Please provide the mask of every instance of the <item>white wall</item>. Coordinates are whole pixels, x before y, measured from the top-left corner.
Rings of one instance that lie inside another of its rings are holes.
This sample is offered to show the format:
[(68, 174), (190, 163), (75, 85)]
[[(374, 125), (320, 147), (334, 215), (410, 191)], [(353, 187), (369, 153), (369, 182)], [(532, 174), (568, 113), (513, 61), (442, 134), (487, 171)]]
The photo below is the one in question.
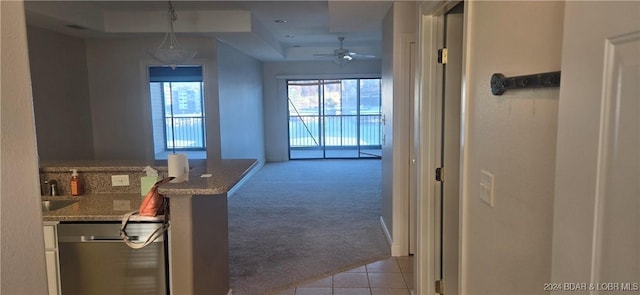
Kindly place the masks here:
[[(28, 28), (31, 42), (30, 57), (33, 61), (32, 67), (38, 136), (42, 138), (40, 145), (43, 154), (42, 159), (55, 159), (142, 160), (153, 161), (154, 157), (149, 90), (146, 70), (149, 65), (159, 65), (148, 55), (147, 50), (157, 47), (162, 40), (157, 38), (107, 38), (82, 40), (39, 28)], [(216, 54), (216, 40), (209, 38), (180, 38), (181, 45), (198, 51), (195, 59), (185, 64), (203, 65), (206, 122), (207, 156), (218, 160), (221, 156)]]
[(222, 158), (254, 158), (264, 163), (265, 156), (263, 118), (263, 110), (262, 63), (255, 59), (244, 54), (219, 40), (217, 46), (217, 53), (220, 123)]
[(402, 1), (395, 2), (383, 20), (382, 104), (382, 110), (385, 123), (383, 127), (384, 140), (382, 150), (382, 220), (391, 241), (391, 252), (393, 256), (408, 255), (409, 248), (408, 239), (408, 221), (409, 169), (410, 157), (409, 150), (412, 145), (410, 141), (410, 107), (412, 90), (409, 89), (409, 78), (405, 73), (408, 68), (406, 50), (409, 45), (406, 41), (406, 36), (415, 36), (417, 27), (416, 20), (418, 10), (415, 2)]
[(29, 47), (29, 57), (38, 144), (38, 153), (41, 160), (84, 160), (93, 158), (93, 140), (89, 94), (86, 52), (84, 40), (64, 35), (40, 28), (29, 26), (27, 30)]
[(0, 124), (1, 128), (0, 157), (1, 168), (0, 189), (0, 261), (0, 294), (47, 294), (43, 235), (39, 185), (34, 115), (29, 72), (29, 63), (23, 1), (0, 1), (1, 50), (1, 90), (0, 95), (1, 103)]
[[(488, 1), (466, 1), (465, 6), (466, 61), (464, 70), (466, 74), (465, 102), (463, 108), (467, 124), (463, 140), (462, 217), (462, 229), (461, 294), (544, 294), (543, 284), (550, 281), (556, 136), (559, 88), (510, 91), (501, 96), (492, 96), (488, 82), (493, 73), (503, 73), (506, 77), (560, 70), (564, 2), (539, 1), (494, 2)], [(480, 200), (480, 170), (485, 170), (494, 174), (494, 207), (490, 206)]]
[(381, 70), (380, 61), (353, 61), (340, 67), (332, 61), (322, 61), (292, 62), (267, 62), (263, 64), (264, 106), (264, 123), (266, 158), (266, 162), (288, 161), (288, 103), (286, 95), (286, 79), (307, 79), (350, 78), (360, 77), (361, 74), (379, 76)]
[[(158, 46), (160, 39), (127, 38), (118, 39), (112, 38), (86, 40), (89, 80), (90, 97), (95, 155), (95, 159), (108, 160), (153, 159), (153, 146), (150, 113), (149, 90), (146, 78), (146, 66), (158, 64), (148, 56), (147, 51)], [(196, 58), (190, 63), (203, 65), (206, 123), (208, 157), (220, 158), (220, 151), (216, 66), (215, 40), (208, 38), (179, 38), (181, 46), (198, 51)]]

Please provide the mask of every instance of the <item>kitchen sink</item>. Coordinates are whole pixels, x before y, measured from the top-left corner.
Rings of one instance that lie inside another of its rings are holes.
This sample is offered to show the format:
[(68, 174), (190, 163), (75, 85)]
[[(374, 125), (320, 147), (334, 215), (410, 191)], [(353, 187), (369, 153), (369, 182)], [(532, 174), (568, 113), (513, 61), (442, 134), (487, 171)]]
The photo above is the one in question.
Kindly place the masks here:
[(42, 201), (42, 210), (45, 211), (51, 211), (66, 207), (78, 202), (78, 200), (45, 200), (47, 201)]

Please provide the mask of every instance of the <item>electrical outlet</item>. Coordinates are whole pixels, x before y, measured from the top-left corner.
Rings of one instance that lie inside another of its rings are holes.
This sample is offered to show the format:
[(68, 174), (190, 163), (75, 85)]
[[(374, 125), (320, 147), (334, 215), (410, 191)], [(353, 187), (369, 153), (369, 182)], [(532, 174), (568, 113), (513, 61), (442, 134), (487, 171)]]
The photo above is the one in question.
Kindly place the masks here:
[(480, 199), (489, 205), (489, 206), (494, 207), (494, 175), (487, 171), (481, 169), (480, 184)]
[(112, 182), (112, 186), (128, 186), (129, 184), (129, 175), (112, 175), (111, 178)]

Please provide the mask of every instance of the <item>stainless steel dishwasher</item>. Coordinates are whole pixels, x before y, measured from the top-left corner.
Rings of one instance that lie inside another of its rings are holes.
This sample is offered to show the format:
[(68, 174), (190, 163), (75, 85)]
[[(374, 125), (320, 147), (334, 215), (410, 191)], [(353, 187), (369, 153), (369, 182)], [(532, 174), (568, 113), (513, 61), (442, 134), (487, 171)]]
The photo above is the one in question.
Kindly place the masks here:
[[(163, 236), (144, 248), (136, 250), (130, 248), (119, 238), (120, 223), (60, 223), (58, 227), (58, 234), (60, 267), (61, 289), (63, 295), (84, 294), (169, 294), (167, 255), (167, 239)], [(127, 227), (127, 232), (133, 241), (144, 241), (149, 234), (159, 227), (162, 223), (130, 222)]]

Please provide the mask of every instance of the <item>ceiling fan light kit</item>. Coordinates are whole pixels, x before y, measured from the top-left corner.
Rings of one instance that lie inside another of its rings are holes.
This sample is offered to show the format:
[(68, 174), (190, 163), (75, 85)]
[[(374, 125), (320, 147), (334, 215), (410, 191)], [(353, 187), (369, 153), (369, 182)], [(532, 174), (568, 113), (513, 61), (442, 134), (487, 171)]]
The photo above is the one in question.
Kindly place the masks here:
[(175, 35), (174, 27), (174, 23), (177, 19), (177, 15), (172, 5), (171, 1), (168, 1), (168, 19), (169, 29), (165, 35), (164, 39), (160, 45), (156, 48), (148, 51), (149, 55), (164, 65), (168, 65), (173, 69), (175, 69), (177, 65), (185, 62), (193, 58), (197, 53), (196, 51), (185, 49), (180, 46)]
[(335, 58), (334, 61), (336, 64), (341, 65), (345, 64), (351, 61), (351, 59), (341, 58)]
[(362, 55), (352, 52), (348, 49), (343, 47), (343, 43), (345, 39), (344, 37), (337, 37), (340, 43), (340, 47), (338, 49), (334, 49), (333, 54), (314, 54), (314, 56), (319, 57), (332, 57), (334, 62), (339, 65), (345, 64), (355, 59), (371, 59), (376, 57), (372, 55)]

